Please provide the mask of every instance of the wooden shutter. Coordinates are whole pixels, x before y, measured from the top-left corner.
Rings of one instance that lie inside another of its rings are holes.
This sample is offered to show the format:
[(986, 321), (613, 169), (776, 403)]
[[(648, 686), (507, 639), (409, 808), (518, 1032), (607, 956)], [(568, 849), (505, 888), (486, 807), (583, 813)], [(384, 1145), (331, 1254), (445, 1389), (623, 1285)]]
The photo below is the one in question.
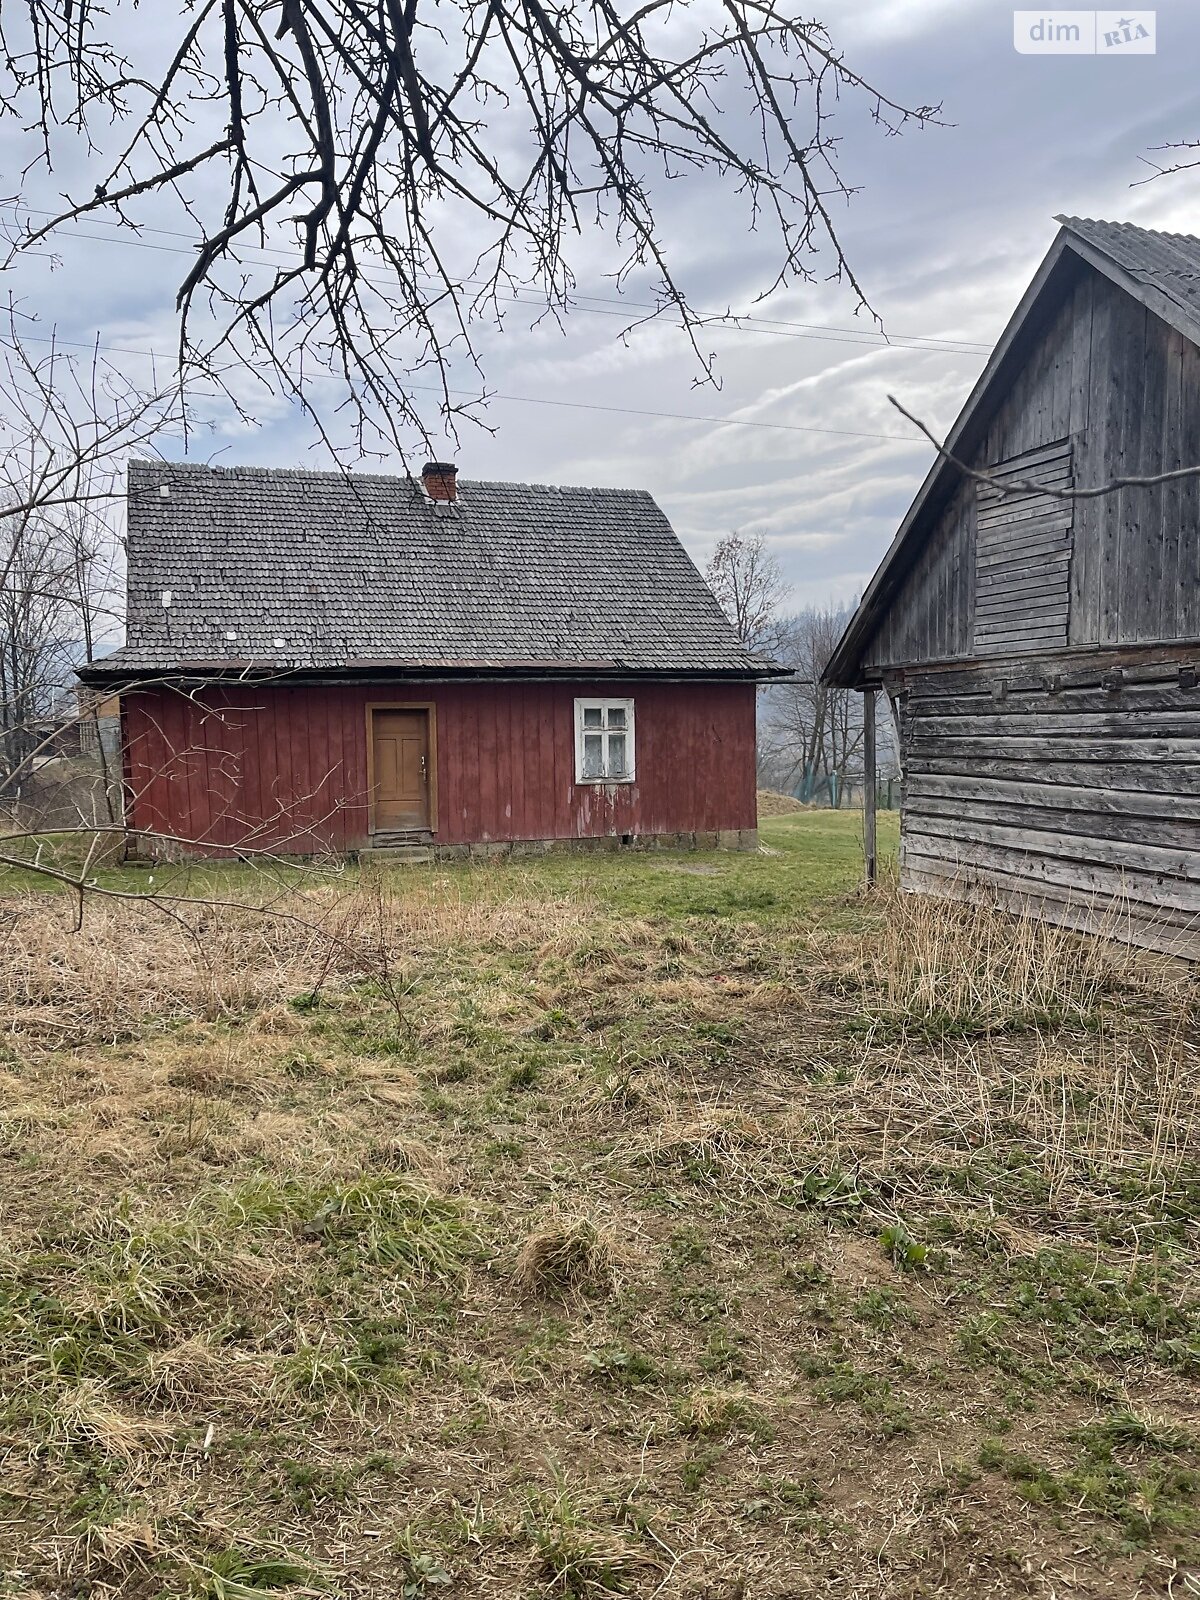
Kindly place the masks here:
[[(997, 484), (977, 484), (977, 514), (974, 646), (978, 653), (1008, 653), (1022, 649), (1050, 649), (1067, 645), (1070, 598), (1070, 566), (1073, 549), (1074, 501), (1061, 499), (1039, 490), (1073, 488), (1072, 443), (1064, 440), (1009, 459), (988, 469)], [(1000, 485), (1024, 479), (1039, 488), (1002, 494)]]

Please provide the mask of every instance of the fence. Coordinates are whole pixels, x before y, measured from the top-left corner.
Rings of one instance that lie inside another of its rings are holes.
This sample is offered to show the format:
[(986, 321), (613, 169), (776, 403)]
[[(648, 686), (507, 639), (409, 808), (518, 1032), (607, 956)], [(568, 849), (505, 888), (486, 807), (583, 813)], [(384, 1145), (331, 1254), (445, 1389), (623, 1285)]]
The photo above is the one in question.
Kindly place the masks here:
[[(809, 773), (792, 789), (793, 797), (805, 804), (839, 809), (861, 805), (864, 787), (861, 776), (847, 776), (836, 773), (831, 774)], [(889, 777), (876, 782), (876, 807), (881, 810), (894, 810), (899, 808), (901, 783), (899, 777)]]

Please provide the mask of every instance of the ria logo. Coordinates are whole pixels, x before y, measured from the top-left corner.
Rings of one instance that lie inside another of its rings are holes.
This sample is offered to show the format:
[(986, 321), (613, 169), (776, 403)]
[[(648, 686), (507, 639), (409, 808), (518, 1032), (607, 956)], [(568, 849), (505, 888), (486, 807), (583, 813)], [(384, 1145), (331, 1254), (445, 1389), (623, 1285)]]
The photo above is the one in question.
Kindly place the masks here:
[(1117, 52), (1129, 54), (1155, 54), (1155, 32), (1156, 12), (1132, 12), (1127, 16), (1112, 12), (1097, 12), (1097, 53)]
[(1143, 55), (1156, 53), (1156, 13), (1152, 11), (1035, 11), (1014, 11), (1014, 47), (1021, 54)]

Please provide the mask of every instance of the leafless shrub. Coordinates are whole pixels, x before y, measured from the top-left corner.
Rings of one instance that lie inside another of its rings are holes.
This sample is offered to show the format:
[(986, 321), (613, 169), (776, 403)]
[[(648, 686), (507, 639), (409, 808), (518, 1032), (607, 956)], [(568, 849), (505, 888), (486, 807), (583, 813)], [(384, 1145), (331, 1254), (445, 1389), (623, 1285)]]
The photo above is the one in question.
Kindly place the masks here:
[(589, 936), (585, 904), (566, 900), (478, 902), (446, 880), (427, 881), (403, 894), (351, 881), (279, 890), (268, 900), (155, 899), (154, 893), (123, 899), (90, 896), (79, 928), (71, 928), (72, 904), (64, 895), (21, 894), (0, 905), (0, 934), (6, 959), (0, 965), (0, 1038), (52, 1048), (93, 1039), (129, 1037), (145, 1027), (261, 1011), (289, 998), (318, 997), (328, 984), (372, 980), (404, 1012), (408, 968), (419, 955), (483, 943), (537, 949), (551, 932), (577, 942)]

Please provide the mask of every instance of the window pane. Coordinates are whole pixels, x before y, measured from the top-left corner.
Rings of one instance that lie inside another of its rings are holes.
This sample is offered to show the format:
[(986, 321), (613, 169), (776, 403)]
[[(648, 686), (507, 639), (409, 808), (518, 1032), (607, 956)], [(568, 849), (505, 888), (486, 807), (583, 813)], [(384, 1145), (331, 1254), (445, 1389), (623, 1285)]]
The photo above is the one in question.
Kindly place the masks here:
[(614, 733), (609, 735), (608, 748), (609, 761), (608, 768), (608, 776), (612, 778), (623, 777), (627, 775), (626, 759), (626, 737), (624, 733)]
[(603, 752), (603, 735), (587, 733), (583, 740), (583, 769), (582, 776), (586, 779), (595, 779), (604, 777)]
[(626, 712), (624, 707), (614, 706), (609, 708), (608, 713), (607, 725), (611, 728), (624, 729), (626, 725)]
[(598, 706), (591, 706), (583, 708), (583, 727), (588, 728), (599, 728), (603, 726), (603, 715), (602, 708)]

